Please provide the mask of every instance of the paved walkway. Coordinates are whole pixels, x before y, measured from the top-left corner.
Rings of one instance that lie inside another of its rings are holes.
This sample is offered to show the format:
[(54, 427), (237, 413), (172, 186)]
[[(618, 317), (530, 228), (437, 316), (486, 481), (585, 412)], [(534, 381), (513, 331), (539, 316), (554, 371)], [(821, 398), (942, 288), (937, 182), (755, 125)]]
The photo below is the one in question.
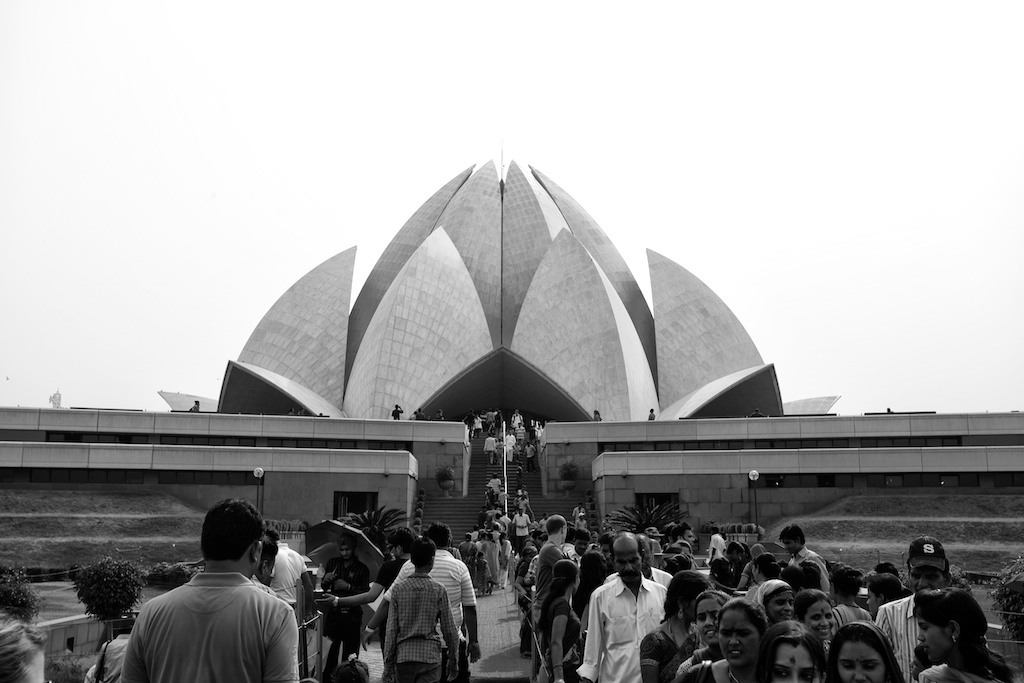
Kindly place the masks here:
[[(478, 633), (482, 655), (480, 661), (470, 665), (471, 680), (528, 683), (529, 660), (521, 658), (519, 652), (519, 613), (511, 587), (496, 591), (491, 595), (477, 598)], [(380, 681), (383, 669), (382, 656), (379, 641), (374, 640), (368, 651), (361, 652), (360, 657), (369, 666), (371, 683)], [(323, 639), (323, 651), (325, 656), (331, 641)]]

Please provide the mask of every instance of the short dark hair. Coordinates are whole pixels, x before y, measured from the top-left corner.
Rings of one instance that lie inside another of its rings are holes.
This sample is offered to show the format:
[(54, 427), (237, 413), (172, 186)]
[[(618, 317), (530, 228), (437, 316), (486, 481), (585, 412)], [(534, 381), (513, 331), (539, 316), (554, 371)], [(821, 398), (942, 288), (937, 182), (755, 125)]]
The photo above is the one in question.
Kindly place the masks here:
[(415, 568), (422, 568), (430, 565), (433, 561), (436, 551), (436, 546), (430, 538), (416, 539), (412, 544), (411, 549), (411, 560)]
[(275, 544), (279, 543), (280, 537), (278, 531), (265, 522), (265, 529), (264, 534), (269, 541)]
[(436, 548), (446, 548), (450, 546), (451, 536), (451, 529), (447, 524), (440, 522), (434, 522), (428, 528), (424, 536), (434, 542)]
[(743, 546), (738, 542), (734, 541), (730, 541), (727, 547), (726, 552), (727, 556), (729, 554), (738, 553), (743, 554), (744, 550)]
[(804, 533), (801, 528), (801, 527), (795, 524), (785, 526), (780, 533), (779, 538), (781, 540), (796, 540), (802, 545), (806, 543)]
[(887, 601), (899, 599), (903, 595), (904, 587), (899, 578), (887, 572), (872, 572), (866, 577), (865, 582), (868, 591), (873, 594), (881, 596)]
[(277, 541), (272, 540), (272, 538), (269, 533), (266, 533), (264, 537), (264, 542), (262, 548), (261, 563), (274, 563), (278, 554), (278, 550)]
[(392, 546), (397, 546), (402, 548), (403, 552), (407, 553), (411, 551), (412, 544), (416, 539), (415, 535), (409, 528), (399, 528), (390, 535), (387, 540), (388, 544)]
[(201, 548), (204, 559), (216, 561), (239, 560), (253, 542), (260, 540), (264, 534), (264, 521), (262, 515), (247, 501), (240, 499), (226, 499), (215, 504), (208, 512), (204, 520), (201, 537)]
[(575, 531), (574, 542), (577, 543), (584, 542), (589, 544), (591, 537), (589, 530), (582, 529), (578, 529)]
[(886, 561), (876, 564), (873, 571), (876, 573), (884, 573), (899, 577), (899, 571), (894, 563)]
[(844, 564), (841, 564), (833, 567), (830, 576), (830, 580), (837, 594), (847, 596), (856, 596), (863, 584), (863, 575), (859, 570)]

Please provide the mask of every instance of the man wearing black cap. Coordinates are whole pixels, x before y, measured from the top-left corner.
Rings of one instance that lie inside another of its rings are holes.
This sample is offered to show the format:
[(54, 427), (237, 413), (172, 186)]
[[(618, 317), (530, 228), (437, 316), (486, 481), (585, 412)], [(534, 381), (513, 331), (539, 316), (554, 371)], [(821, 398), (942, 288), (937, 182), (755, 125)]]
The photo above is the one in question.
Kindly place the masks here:
[[(893, 601), (880, 606), (875, 621), (876, 625), (888, 636), (893, 646), (895, 656), (906, 682), (913, 681), (912, 668), (914, 657), (914, 649), (918, 642), (918, 629), (914, 614), (914, 595)], [(941, 543), (933, 537), (925, 536), (916, 539), (910, 544), (907, 563), (910, 579), (910, 589), (915, 592), (925, 589), (938, 589), (948, 587), (950, 580), (949, 563)]]

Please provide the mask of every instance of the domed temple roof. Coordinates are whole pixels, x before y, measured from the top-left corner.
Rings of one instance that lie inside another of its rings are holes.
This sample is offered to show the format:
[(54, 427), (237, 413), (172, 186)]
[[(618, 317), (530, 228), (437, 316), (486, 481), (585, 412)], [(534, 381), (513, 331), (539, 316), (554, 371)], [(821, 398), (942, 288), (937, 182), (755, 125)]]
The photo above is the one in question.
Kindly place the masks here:
[(225, 377), (219, 402), (223, 411), (278, 413), (293, 410), (333, 416), (387, 419), (394, 405), (457, 416), (482, 407), (520, 408), (549, 420), (587, 420), (595, 408), (609, 420), (645, 420), (651, 407), (661, 419), (724, 414), (747, 415), (756, 407), (770, 416), (783, 414), (774, 366), (766, 365), (742, 325), (721, 299), (691, 273), (655, 252), (648, 253), (654, 303), (653, 314), (624, 260), (596, 221), (564, 190), (534, 168), (526, 172), (513, 161), (503, 182), (491, 161), (474, 172), (472, 167), (455, 176), (416, 211), (386, 248), (350, 308), (355, 249), (346, 250), (316, 267), (283, 294), (257, 326)]

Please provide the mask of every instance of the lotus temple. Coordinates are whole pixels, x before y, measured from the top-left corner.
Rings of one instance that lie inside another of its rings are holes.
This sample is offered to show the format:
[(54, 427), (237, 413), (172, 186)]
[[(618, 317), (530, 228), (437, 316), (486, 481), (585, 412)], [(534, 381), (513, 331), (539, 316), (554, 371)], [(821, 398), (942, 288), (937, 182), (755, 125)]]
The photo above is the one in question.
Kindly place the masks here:
[[(678, 501), (692, 521), (769, 519), (804, 513), (852, 493), (1024, 492), (1024, 417), (1019, 413), (952, 414), (916, 413), (840, 416), (829, 413), (839, 396), (783, 398), (778, 377), (726, 303), (682, 265), (649, 250), (650, 304), (615, 246), (584, 208), (540, 170), (511, 163), (502, 178), (492, 163), (460, 172), (427, 199), (398, 231), (353, 298), (355, 246), (325, 260), (285, 291), (240, 344), (238, 360), (229, 360), (218, 398), (162, 392), (170, 412), (0, 408), (0, 488), (153, 488), (205, 505), (230, 496), (258, 497), (270, 517), (316, 521), (383, 504), (410, 512), (421, 489), (428, 495), (427, 518), (447, 509), (432, 475), (439, 464), (454, 468), (456, 496), (479, 506), (478, 471), (461, 419), (468, 411), (488, 408), (517, 409), (546, 423), (539, 479), (532, 490), (551, 500), (548, 511), (568, 512), (558, 507), (557, 467), (570, 459), (580, 467), (580, 491), (592, 491), (600, 515), (622, 506)], [(444, 420), (409, 420), (415, 409)], [(395, 404), (406, 410), (402, 420), (389, 419)]]
[[(756, 409), (769, 416), (784, 413), (774, 366), (765, 363), (739, 320), (715, 293), (687, 270), (654, 251), (648, 252), (653, 300), (653, 312), (622, 257), (594, 219), (566, 191), (536, 169), (525, 171), (513, 161), (501, 180), (492, 163), (459, 173), (427, 200), (392, 239), (351, 306), (355, 247), (336, 255), (312, 270), (284, 293), (255, 328), (236, 362), (230, 362), (218, 402), (221, 412), (280, 414), (290, 409), (334, 417), (387, 419), (395, 405), (456, 417), (481, 407), (521, 408), (544, 420), (587, 421), (596, 409), (606, 421), (646, 420), (652, 407), (659, 420), (748, 415)], [(819, 400), (812, 408), (824, 413), (837, 397)]]

